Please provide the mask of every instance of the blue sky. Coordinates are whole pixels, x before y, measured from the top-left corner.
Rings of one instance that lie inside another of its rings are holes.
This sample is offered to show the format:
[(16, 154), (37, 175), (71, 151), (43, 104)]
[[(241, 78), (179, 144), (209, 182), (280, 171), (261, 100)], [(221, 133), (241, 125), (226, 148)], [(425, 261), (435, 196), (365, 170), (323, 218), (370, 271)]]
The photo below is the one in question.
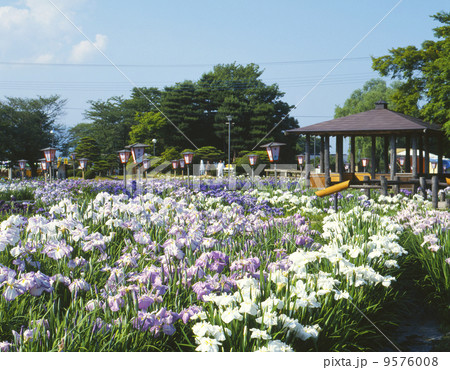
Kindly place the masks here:
[[(268, 84), (277, 83), (286, 94), (284, 100), (292, 105), (301, 104), (291, 113), (303, 126), (331, 119), (336, 105), (342, 105), (354, 90), (361, 87), (365, 81), (378, 76), (371, 68), (370, 56), (386, 55), (390, 48), (411, 45), (419, 46), (425, 39), (434, 39), (432, 29), (439, 25), (429, 17), (439, 11), (449, 11), (448, 0), (403, 0), (320, 85), (311, 92), (312, 87), (397, 4), (400, 0), (308, 0), (280, 0), (276, 1), (256, 0), (173, 0), (169, 1), (137, 0), (120, 1), (110, 0), (0, 0), (0, 100), (7, 96), (33, 97), (58, 94), (67, 100), (66, 113), (60, 122), (68, 127), (84, 121), (83, 113), (89, 106), (88, 101), (118, 96), (128, 97), (132, 86), (83, 36), (67, 19), (68, 18), (77, 26), (138, 86), (153, 86), (161, 88), (186, 80), (196, 80), (218, 63), (257, 63), (264, 71), (262, 78)], [(51, 1), (64, 13), (66, 18), (52, 6)]]

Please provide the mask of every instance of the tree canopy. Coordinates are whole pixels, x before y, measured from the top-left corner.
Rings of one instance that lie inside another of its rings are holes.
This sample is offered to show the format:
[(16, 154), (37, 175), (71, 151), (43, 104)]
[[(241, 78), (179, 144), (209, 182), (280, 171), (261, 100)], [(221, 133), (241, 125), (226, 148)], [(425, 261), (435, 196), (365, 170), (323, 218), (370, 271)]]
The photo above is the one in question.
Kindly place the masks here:
[(41, 97), (33, 99), (17, 98), (7, 97), (5, 101), (0, 102), (0, 155), (3, 160), (9, 160), (14, 163), (21, 159), (26, 159), (34, 174), (36, 173), (36, 163), (38, 159), (43, 157), (43, 153), (41, 149), (51, 146), (59, 148), (63, 131), (61, 126), (58, 121), (62, 113), (65, 101), (56, 95), (47, 98)]
[[(157, 155), (165, 150), (172, 147), (179, 151), (187, 147), (198, 148), (206, 146), (212, 146), (223, 152), (228, 152), (228, 135), (227, 116), (231, 114), (234, 125), (231, 130), (231, 151), (234, 159), (241, 150), (251, 150), (292, 108), (281, 100), (284, 95), (276, 84), (266, 85), (261, 79), (262, 72), (255, 63), (244, 66), (235, 63), (215, 66), (212, 71), (203, 74), (198, 81), (185, 81), (166, 87), (162, 90), (152, 87), (133, 89), (130, 99), (113, 97), (105, 101), (91, 101), (91, 106), (84, 115), (91, 122), (79, 124), (70, 130), (74, 144), (87, 135), (96, 141), (103, 155), (120, 150), (126, 145), (138, 142), (149, 144), (156, 138)], [(299, 123), (293, 118), (287, 117), (263, 142), (277, 141), (290, 142), (283, 154), (288, 158), (295, 154), (295, 137), (284, 137), (281, 131), (297, 127)]]
[(431, 17), (443, 24), (433, 29), (436, 40), (427, 40), (422, 43), (421, 48), (410, 46), (394, 48), (389, 50), (389, 54), (378, 58), (373, 58), (373, 69), (379, 72), (383, 76), (390, 76), (401, 81), (396, 91), (391, 97), (392, 101), (400, 112), (417, 117), (429, 122), (442, 125), (450, 137), (450, 12), (441, 12)]

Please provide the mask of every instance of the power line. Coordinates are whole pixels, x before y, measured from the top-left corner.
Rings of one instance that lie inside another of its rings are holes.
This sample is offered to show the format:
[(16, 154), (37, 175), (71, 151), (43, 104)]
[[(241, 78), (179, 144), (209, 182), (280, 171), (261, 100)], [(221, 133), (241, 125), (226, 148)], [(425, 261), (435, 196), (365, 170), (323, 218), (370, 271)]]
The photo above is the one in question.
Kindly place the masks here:
[[(0, 65), (11, 66), (22, 66), (45, 67), (62, 67), (97, 68), (115, 68), (110, 64), (78, 63), (66, 63), (32, 62), (1, 61), (0, 61)], [(191, 63), (193, 64), (115, 64), (115, 66), (122, 68), (191, 68), (210, 67), (221, 63), (199, 64)], [(277, 65), (300, 64), (330, 63), (339, 61), (339, 59), (333, 58), (327, 59), (309, 59), (301, 60), (279, 61), (256, 62), (253, 64), (262, 65)], [(345, 61), (365, 61), (371, 59), (370, 55), (369, 56), (356, 57), (348, 58)]]
[[(39, 90), (78, 91), (107, 91), (118, 91), (122, 92), (130, 86), (128, 82), (78, 81), (32, 81), (28, 80), (22, 81), (10, 80), (8, 81), (0, 81), (0, 88), (3, 90), (30, 90), (34, 89)], [(213, 85), (200, 86), (200, 89), (214, 91), (241, 90), (256, 87), (264, 81), (249, 82), (237, 80), (230, 80), (228, 81), (218, 81)], [(264, 82), (275, 83), (282, 89), (314, 85), (320, 77), (316, 76), (307, 76), (305, 77), (283, 77), (279, 79), (273, 78), (267, 80)], [(323, 85), (336, 85), (362, 83), (375, 76), (371, 73), (361, 73), (359, 74), (344, 74), (336, 75), (324, 82)], [(163, 88), (174, 83), (167, 81), (143, 81), (141, 82), (136, 82), (137, 85), (150, 87)], [(178, 86), (177, 90), (191, 90), (191, 87), (186, 87)]]

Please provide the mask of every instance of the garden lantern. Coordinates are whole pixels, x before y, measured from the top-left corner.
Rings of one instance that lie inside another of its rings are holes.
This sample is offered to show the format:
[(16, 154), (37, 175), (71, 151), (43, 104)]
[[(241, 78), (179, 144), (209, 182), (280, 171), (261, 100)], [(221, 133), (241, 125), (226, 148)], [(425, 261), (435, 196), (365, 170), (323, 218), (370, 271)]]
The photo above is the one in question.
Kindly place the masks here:
[(402, 173), (403, 171), (403, 167), (405, 163), (405, 156), (400, 156), (399, 155), (398, 160), (401, 170)]
[(146, 181), (148, 181), (148, 174), (147, 170), (149, 169), (150, 165), (150, 160), (149, 158), (145, 156), (142, 161), (143, 168), (145, 172)]
[(369, 162), (369, 158), (363, 158), (361, 159), (364, 173), (366, 170), (367, 165), (368, 167)]
[(87, 168), (88, 158), (83, 158), (79, 159), (81, 170), (82, 168), (82, 177), (84, 181), (85, 178), (85, 169)]
[(176, 176), (176, 171), (179, 165), (179, 161), (177, 160), (172, 160), (171, 163), (172, 163), (172, 167), (174, 171), (174, 176)]
[(255, 154), (252, 154), (248, 155), (249, 162), (251, 166), (255, 166), (257, 162), (259, 156)]
[(254, 180), (254, 167), (256, 164), (259, 156), (255, 154), (249, 154), (248, 157), (249, 161), (252, 171), (252, 183)]
[(23, 182), (24, 178), (24, 172), (27, 161), (27, 160), (22, 159), (17, 162), (19, 162), (19, 166), (21, 171), (22, 179)]
[(48, 166), (45, 158), (41, 159), (40, 158), (40, 163), (41, 169), (44, 175), (44, 179), (46, 183), (47, 180), (47, 176), (46, 173)]
[(120, 160), (123, 166), (124, 185), (124, 188), (126, 188), (126, 166), (128, 162), (129, 158), (131, 154), (130, 150), (126, 149), (124, 149), (119, 151), (118, 150)]
[(135, 164), (139, 164), (142, 163), (142, 159), (145, 151), (145, 148), (149, 145), (137, 143), (132, 145), (125, 147), (128, 148), (131, 150), (131, 154), (133, 158), (133, 160)]
[(45, 160), (49, 163), (53, 162), (55, 157), (56, 152), (56, 148), (48, 147), (40, 150), (44, 152)]
[(25, 165), (26, 167), (27, 160), (22, 159), (18, 161), (19, 165), (19, 166), (22, 171), (25, 170)]
[(184, 158), (180, 158), (182, 159), (179, 159), (179, 165), (182, 171), (182, 176), (184, 176), (184, 172), (185, 162)]
[(184, 159), (184, 161), (186, 165), (192, 164), (194, 153), (192, 152), (184, 152), (183, 154), (182, 152)]
[(49, 162), (49, 168), (50, 178), (50, 182), (52, 179), (52, 164), (55, 158), (56, 150), (56, 148), (50, 147), (47, 148), (42, 149), (40, 150), (44, 152), (45, 159), (48, 164)]
[(48, 167), (47, 164), (46, 160), (45, 159), (41, 159), (40, 162), (41, 167), (42, 171), (46, 171)]
[(276, 179), (276, 163), (279, 159), (280, 150), (281, 146), (285, 145), (287, 144), (283, 143), (271, 142), (271, 143), (260, 146), (266, 148), (267, 153), (270, 161), (272, 163), (274, 163), (274, 171), (275, 181)]
[(138, 184), (140, 181), (141, 175), (141, 171), (139, 165), (142, 161), (144, 155), (145, 149), (149, 145), (137, 143), (126, 147), (126, 148), (130, 148), (134, 163), (138, 166), (137, 170), (138, 174)]
[(150, 166), (150, 159), (145, 157), (146, 158), (143, 158), (142, 162), (144, 170), (148, 170)]
[(187, 167), (188, 184), (188, 188), (190, 188), (190, 178), (189, 165), (192, 163), (194, 154), (194, 153), (189, 151), (187, 152), (182, 152), (185, 164)]
[(126, 165), (128, 161), (131, 154), (130, 150), (124, 149), (119, 151), (118, 150), (120, 160), (123, 165)]
[(297, 155), (297, 160), (300, 168), (300, 172), (302, 171), (302, 167), (304, 162), (304, 155), (300, 154), (301, 155)]

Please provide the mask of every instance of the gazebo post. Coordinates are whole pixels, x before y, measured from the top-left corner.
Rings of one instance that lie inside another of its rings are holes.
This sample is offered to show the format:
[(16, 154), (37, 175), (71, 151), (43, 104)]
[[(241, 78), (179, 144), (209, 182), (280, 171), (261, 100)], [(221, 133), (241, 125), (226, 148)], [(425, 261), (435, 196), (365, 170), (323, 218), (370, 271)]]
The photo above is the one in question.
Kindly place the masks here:
[(376, 157), (375, 153), (376, 149), (376, 136), (372, 135), (374, 136), (371, 136), (371, 177), (372, 180), (375, 179), (376, 165)]
[(438, 174), (442, 174), (444, 172), (443, 169), (443, 137), (444, 136), (440, 135), (438, 137), (437, 135), (438, 159), (438, 165), (437, 170)]
[(384, 147), (383, 156), (384, 166), (383, 173), (387, 174), (388, 172), (389, 174), (389, 169), (388, 165), (389, 159), (389, 138), (388, 136), (384, 136)]
[(324, 166), (324, 145), (325, 147), (324, 140), (325, 140), (323, 135), (321, 135), (320, 138), (320, 160), (319, 164), (320, 168), (320, 173), (325, 173)]
[(417, 178), (418, 177), (417, 158), (417, 136), (415, 135), (413, 135), (411, 139), (412, 149), (412, 174), (413, 178)]
[(356, 148), (355, 141), (355, 136), (351, 136), (350, 139), (350, 171), (351, 173), (355, 173), (355, 162), (356, 164), (355, 157)]
[(311, 167), (310, 158), (310, 135), (308, 134), (306, 135), (305, 146), (305, 185), (308, 189), (310, 186), (310, 171)]
[(418, 143), (419, 147), (419, 167), (418, 171), (420, 175), (422, 175), (424, 171), (423, 160), (423, 136), (421, 135), (419, 135), (418, 139), (419, 139)]
[(430, 159), (429, 152), (429, 139), (428, 135), (425, 134), (423, 138), (424, 148), (425, 155), (424, 170), (424, 174), (429, 174)]
[(405, 143), (405, 172), (408, 172), (408, 174), (411, 167), (411, 136), (407, 135), (406, 134)]
[(411, 163), (411, 157), (410, 153), (411, 145), (411, 138), (408, 134), (405, 139), (405, 172), (410, 173)]
[(394, 180), (394, 178), (396, 174), (396, 139), (395, 135), (390, 135), (390, 151), (391, 149), (390, 158), (390, 163), (391, 167), (390, 172), (390, 180)]
[(324, 142), (324, 164), (325, 182), (326, 186), (328, 186), (330, 182), (330, 166), (329, 147), (329, 136), (327, 135), (325, 135)]
[(337, 171), (339, 175), (339, 182), (343, 181), (344, 174), (343, 153), (343, 136), (341, 135), (337, 135), (336, 138), (336, 161)]

